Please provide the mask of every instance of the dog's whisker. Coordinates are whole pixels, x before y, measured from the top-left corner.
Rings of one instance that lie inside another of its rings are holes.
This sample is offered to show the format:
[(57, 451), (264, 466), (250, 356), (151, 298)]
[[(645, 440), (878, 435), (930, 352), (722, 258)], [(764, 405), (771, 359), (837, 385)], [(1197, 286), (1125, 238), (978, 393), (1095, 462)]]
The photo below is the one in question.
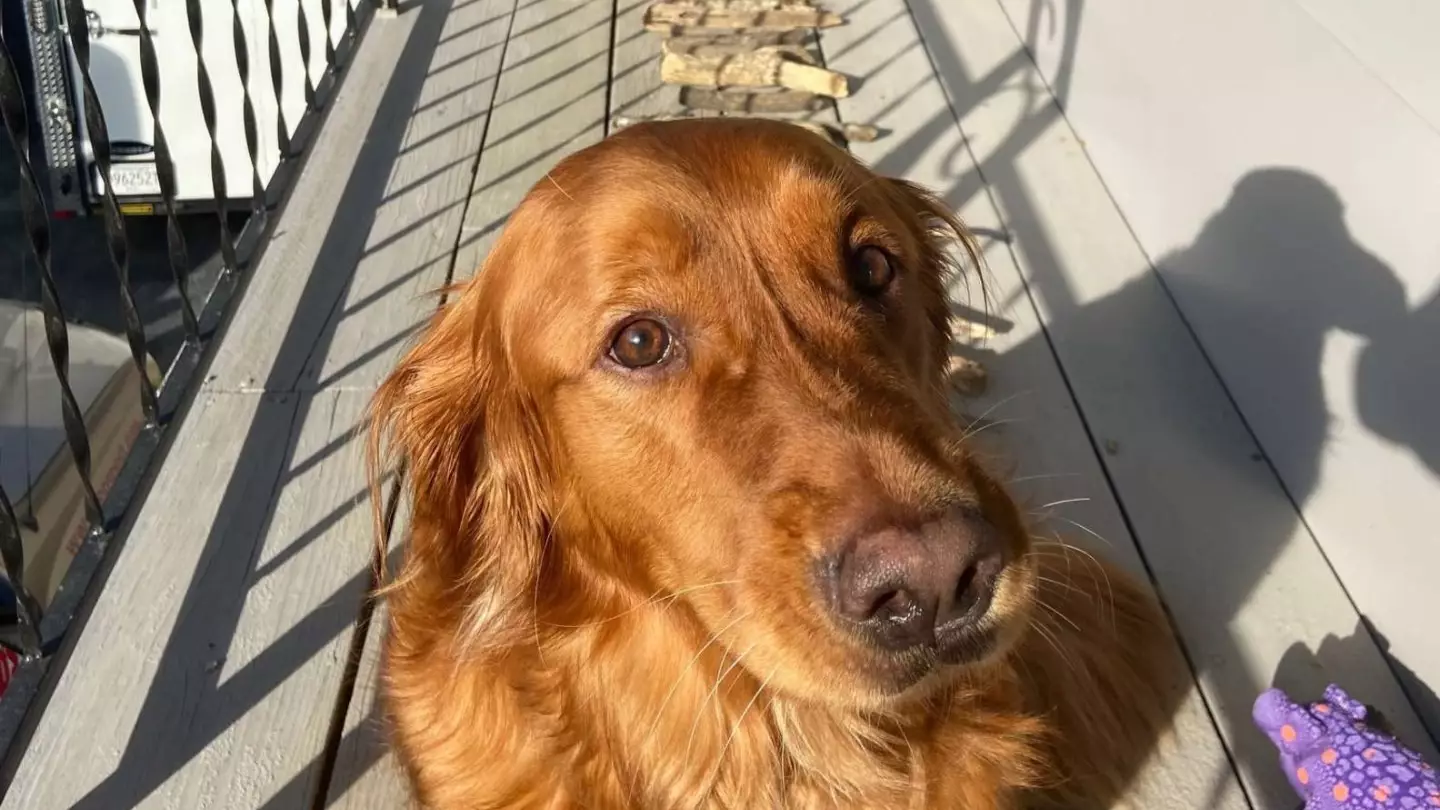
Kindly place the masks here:
[(749, 617), (748, 612), (736, 616), (719, 629), (713, 632), (682, 670), (662, 701), (657, 711), (651, 727), (640, 745), (646, 745), (659, 726), (661, 717), (681, 685), (686, 674), (691, 670), (710, 647), (720, 640), (721, 636), (737, 624)]
[(1036, 621), (1031, 626), (1047, 643), (1055, 653), (1061, 662), (1073, 672), (1077, 670), (1074, 663), (1051, 632), (1047, 629), (1043, 623)]
[(553, 172), (547, 172), (545, 176), (557, 190), (568, 199), (574, 202), (574, 198), (563, 188), (553, 176)]
[(1081, 557), (1086, 564), (1091, 566), (1099, 572), (1105, 584), (1106, 592), (1105, 598), (1113, 630), (1116, 626), (1116, 605), (1113, 586), (1106, 566), (1088, 550), (1065, 542), (1057, 537), (1043, 541), (1031, 550), (1043, 556), (1044, 552), (1039, 549), (1058, 550), (1060, 554), (1050, 554), (1051, 558), (1058, 556), (1067, 560), (1067, 564), (1077, 556)]
[[(1001, 399), (990, 406), (973, 421), (978, 422), (982, 422), (988, 418), (993, 412), (1008, 403), (1023, 395), (1030, 393), (1029, 391), (1017, 391)], [(969, 437), (968, 433), (962, 436), (961, 441), (963, 441)]]
[(697, 810), (704, 803), (704, 798), (712, 792), (722, 770), (726, 754), (741, 728), (746, 717), (762, 694), (766, 692), (771, 681), (780, 668), (778, 664), (759, 684), (751, 698), (745, 705), (733, 725), (731, 731), (721, 748), (716, 758), (714, 768), (709, 779), (710, 789), (703, 793), (695, 806)]
[(988, 421), (982, 416), (975, 418), (970, 428), (963, 432), (960, 441), (965, 442), (972, 440), (977, 436), (982, 433), (993, 428), (1010, 424), (1016, 424), (1021, 421), (1017, 419), (992, 420)]
[[(1097, 540), (1106, 546), (1113, 549), (1113, 544), (1106, 538), (1084, 524), (1067, 517), (1059, 515), (1051, 515), (1049, 516), (1062, 521), (1083, 531)], [(1074, 547), (1067, 543), (1063, 541), (1057, 541), (1069, 547)]]
[(1055, 617), (1062, 620), (1072, 627), (1078, 633), (1083, 633), (1082, 629), (1074, 620), (1049, 604), (1042, 599), (1037, 599), (1036, 604), (1038, 608)]
[(1037, 582), (1049, 583), (1058, 587), (1062, 587), (1068, 591), (1077, 592), (1084, 592), (1072, 584), (1068, 582), (1038, 574), (1036, 576)]
[(1062, 478), (1078, 477), (1079, 473), (1052, 473), (1048, 474), (1031, 474), (1009, 478), (1006, 483), (1012, 485), (1031, 481), (1040, 480)]
[(687, 742), (685, 754), (683, 758), (688, 761), (692, 750), (695, 737), (698, 732), (700, 721), (710, 703), (711, 699), (717, 697), (720, 688), (726, 678), (757, 645), (753, 644), (736, 656), (730, 664), (717, 674), (714, 685), (697, 708), (695, 718)]
[(1037, 510), (1045, 510), (1060, 506), (1076, 503), (1088, 503), (1092, 499), (1088, 497), (1077, 497), (1053, 501), (1040, 506)]
[(663, 596), (653, 596), (617, 614), (599, 619), (594, 621), (575, 625), (545, 622), (546, 626), (559, 629), (583, 629), (590, 628), (617, 620), (641, 610), (662, 603), (667, 607), (671, 605), (682, 596), (709, 588), (740, 584), (738, 580), (722, 580), (688, 587), (677, 590)]

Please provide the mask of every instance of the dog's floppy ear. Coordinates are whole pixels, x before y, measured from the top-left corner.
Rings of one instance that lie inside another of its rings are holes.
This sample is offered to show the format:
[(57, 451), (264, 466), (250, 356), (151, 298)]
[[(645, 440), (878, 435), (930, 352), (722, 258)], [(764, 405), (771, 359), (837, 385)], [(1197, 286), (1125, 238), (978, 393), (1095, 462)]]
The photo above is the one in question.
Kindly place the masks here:
[(428, 586), (420, 591), (447, 595), (439, 610), (461, 609), (465, 644), (486, 647), (508, 644), (525, 624), (522, 616), (539, 570), (541, 552), (551, 513), (547, 447), (538, 408), (517, 380), (503, 336), (493, 278), (512, 251), (497, 247), (476, 279), (458, 287), (416, 344), (379, 388), (372, 403), (369, 454), (373, 498), (385, 466), (403, 465), (405, 491), (410, 497), (412, 517), (405, 563), (390, 591), (401, 589), (411, 578), (426, 578)]
[(938, 358), (948, 358), (953, 335), (951, 324), (950, 288), (953, 283), (963, 282), (968, 290), (971, 277), (975, 278), (982, 300), (982, 308), (988, 312), (990, 308), (988, 289), (985, 283), (982, 251), (971, 232), (945, 202), (920, 185), (901, 179), (889, 178), (888, 185), (893, 191), (894, 202), (907, 217), (920, 228), (924, 246), (920, 270), (927, 294), (927, 311), (934, 330)]

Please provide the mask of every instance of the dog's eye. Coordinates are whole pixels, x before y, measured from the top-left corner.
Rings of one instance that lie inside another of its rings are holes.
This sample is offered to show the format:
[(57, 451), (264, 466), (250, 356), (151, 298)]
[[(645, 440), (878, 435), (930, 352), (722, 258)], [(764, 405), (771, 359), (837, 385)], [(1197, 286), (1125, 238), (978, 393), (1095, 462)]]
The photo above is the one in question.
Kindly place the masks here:
[(630, 322), (620, 329), (611, 343), (609, 355), (614, 362), (626, 368), (638, 369), (656, 365), (667, 359), (671, 345), (671, 335), (666, 327), (655, 319), (641, 318)]
[(853, 252), (849, 264), (850, 282), (858, 292), (867, 296), (875, 296), (885, 291), (894, 279), (895, 271), (891, 258), (885, 250), (872, 245), (864, 245)]

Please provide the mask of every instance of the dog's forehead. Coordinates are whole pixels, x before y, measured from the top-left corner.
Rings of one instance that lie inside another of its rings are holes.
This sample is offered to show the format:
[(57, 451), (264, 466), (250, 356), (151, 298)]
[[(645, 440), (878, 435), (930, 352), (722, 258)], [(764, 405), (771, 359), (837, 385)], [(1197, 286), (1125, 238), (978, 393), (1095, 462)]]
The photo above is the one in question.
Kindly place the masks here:
[(876, 177), (814, 136), (786, 123), (771, 126), (678, 128), (632, 137), (615, 136), (566, 160), (535, 187), (545, 226), (528, 228), (553, 256), (542, 272), (527, 272), (519, 283), (530, 290), (522, 322), (545, 325), (535, 349), (551, 358), (556, 369), (580, 362), (613, 323), (637, 311), (652, 311), (708, 321), (711, 331), (733, 332), (733, 338), (765, 329), (777, 305), (799, 315), (824, 304), (810, 300), (824, 295), (817, 277), (836, 265), (845, 227)]

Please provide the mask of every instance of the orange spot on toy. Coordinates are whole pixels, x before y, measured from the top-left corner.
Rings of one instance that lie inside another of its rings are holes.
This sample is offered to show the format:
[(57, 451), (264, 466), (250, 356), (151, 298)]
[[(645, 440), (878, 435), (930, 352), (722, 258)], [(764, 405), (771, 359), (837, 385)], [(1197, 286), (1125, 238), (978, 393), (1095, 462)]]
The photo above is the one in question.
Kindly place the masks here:
[(1333, 788), (1332, 795), (1338, 801), (1344, 801), (1348, 799), (1350, 794), (1348, 787), (1343, 784), (1338, 784)]
[(1322, 762), (1327, 765), (1332, 765), (1338, 760), (1338, 752), (1334, 749), (1326, 749), (1321, 756)]
[(1330, 713), (1330, 708), (1328, 704), (1322, 702), (1315, 704), (1314, 709), (1317, 713), (1326, 714)]
[(1293, 726), (1287, 724), (1282, 726), (1281, 731), (1282, 739), (1286, 742), (1293, 742), (1296, 738), (1297, 734)]
[(1365, 760), (1372, 761), (1378, 757), (1378, 753), (1372, 748), (1367, 748), (1361, 753)]
[(1296, 772), (1296, 775), (1299, 782), (1304, 785), (1309, 783), (1309, 775), (1307, 769), (1303, 767), (1299, 767)]
[(1382, 786), (1374, 789), (1372, 796), (1378, 801), (1382, 802), (1387, 801), (1390, 795), (1387, 789)]

